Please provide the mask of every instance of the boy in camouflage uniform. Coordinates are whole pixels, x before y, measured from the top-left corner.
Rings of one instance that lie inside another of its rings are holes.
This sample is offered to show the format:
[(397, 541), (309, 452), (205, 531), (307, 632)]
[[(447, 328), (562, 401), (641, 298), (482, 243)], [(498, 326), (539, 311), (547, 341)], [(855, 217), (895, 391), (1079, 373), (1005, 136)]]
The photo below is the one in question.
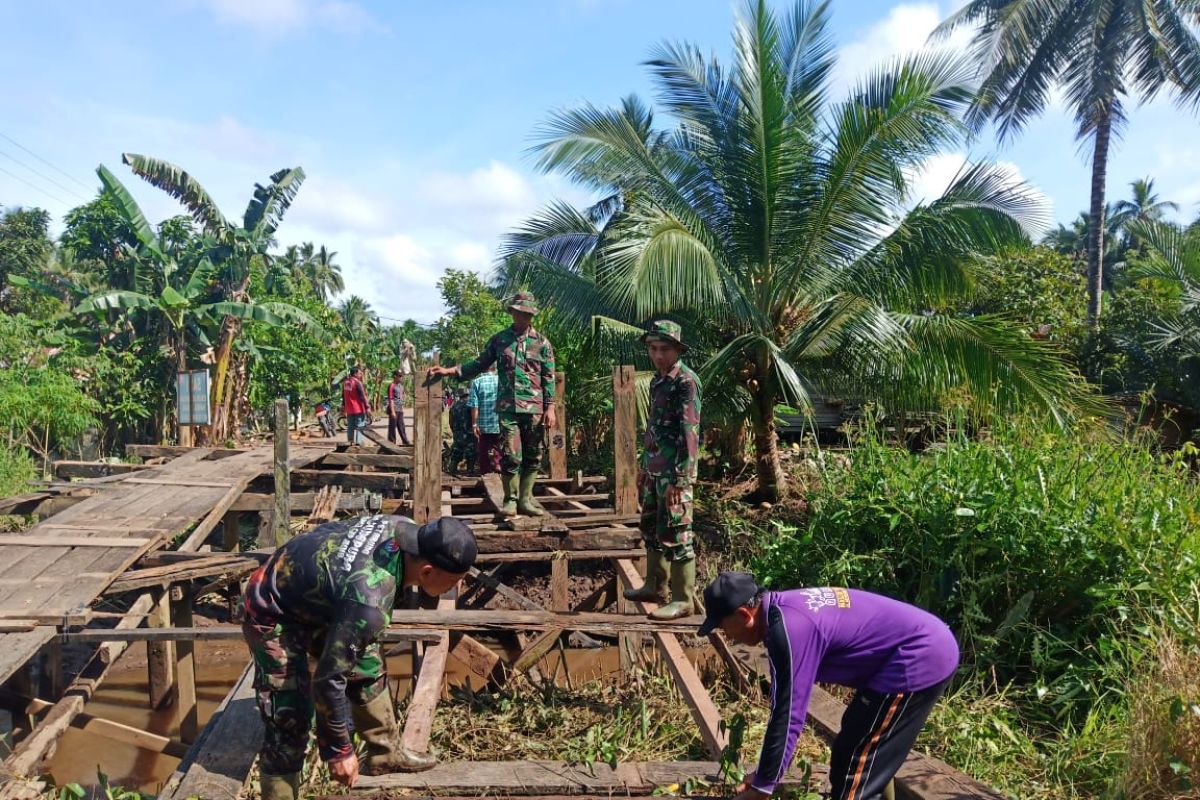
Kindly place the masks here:
[(669, 620), (689, 615), (693, 611), (696, 579), (692, 526), (693, 491), (697, 470), (701, 405), (701, 387), (698, 376), (679, 359), (686, 349), (681, 338), (681, 326), (671, 321), (654, 321), (642, 337), (657, 372), (650, 385), (650, 406), (639, 475), (642, 509), (639, 527), (647, 549), (646, 572), (643, 587), (624, 592), (627, 599), (645, 601), (658, 600), (669, 569), (670, 602), (651, 613), (651, 618)]
[[(258, 706), (266, 728), (260, 759), (262, 800), (294, 800), (300, 797), (300, 776), (315, 715), (319, 751), (335, 780), (352, 787), (361, 771), (351, 738), (352, 729), (366, 742), (364, 774), (430, 769), (437, 761), (431, 754), (410, 752), (400, 745), (383, 656), (378, 640), (388, 624), (398, 590), (416, 585), (426, 594), (437, 596), (451, 589), (472, 566), (477, 552), (476, 540), (467, 524), (447, 516), (418, 528), (412, 520), (395, 516), (374, 516), (326, 524), (287, 542), (253, 573), (245, 590), (243, 633), (253, 657)], [(309, 657), (315, 660), (310, 676)]]
[(474, 462), (477, 446), (471, 412), (468, 402), (469, 386), (460, 386), (457, 392), (457, 398), (449, 412), (453, 441), (449, 456), (449, 464), (448, 471), (451, 476), (457, 476), (459, 463), (466, 460), (468, 465)]
[[(535, 297), (529, 292), (519, 292), (510, 299), (507, 308), (513, 320), (512, 326), (494, 335), (476, 360), (454, 367), (434, 367), (429, 370), (431, 376), (455, 376), (469, 380), (483, 373), (492, 363), (498, 366), (498, 384), (496, 408), (499, 419), (501, 438), (502, 476), (505, 494), (502, 510), (504, 516), (514, 516), (518, 513), (534, 516), (545, 515), (545, 510), (533, 499), (533, 491), (541, 461), (545, 425), (553, 428), (555, 421), (555, 359), (552, 345), (546, 337), (531, 326), (532, 318), (538, 311)], [(519, 498), (516, 490), (519, 474)]]

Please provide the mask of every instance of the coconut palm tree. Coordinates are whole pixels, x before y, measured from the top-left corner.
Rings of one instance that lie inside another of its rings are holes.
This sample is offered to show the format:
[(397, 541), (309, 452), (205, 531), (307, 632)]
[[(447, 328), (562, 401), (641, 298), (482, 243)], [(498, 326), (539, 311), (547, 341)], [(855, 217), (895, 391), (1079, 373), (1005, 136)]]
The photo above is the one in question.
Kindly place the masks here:
[(379, 324), (379, 319), (367, 301), (356, 295), (350, 295), (338, 306), (338, 312), (348, 336), (352, 339), (360, 342), (364, 341), (371, 336)]
[(314, 254), (310, 243), (304, 263), (304, 273), (316, 296), (323, 302), (328, 303), (330, 298), (341, 293), (345, 288), (340, 266), (333, 261), (337, 251), (329, 251), (323, 244)]
[[(257, 184), (240, 224), (228, 220), (202, 185), (190, 174), (171, 163), (142, 155), (125, 153), (122, 159), (135, 173), (180, 202), (214, 244), (210, 257), (218, 267), (223, 300), (231, 302), (246, 302), (249, 298), (248, 292), (253, 263), (266, 266), (276, 231), (306, 177), (300, 167), (282, 169), (270, 176), (267, 185)], [(212, 397), (213, 424), (210, 432), (213, 440), (225, 440), (232, 434), (229, 426), (236, 398), (232, 396), (233, 383), (228, 380), (236, 340), (241, 331), (242, 319), (228, 314), (223, 320), (214, 358)]]
[(1013, 136), (1045, 109), (1053, 89), (1061, 87), (1076, 119), (1076, 139), (1093, 150), (1088, 249), (1088, 320), (1093, 330), (1100, 325), (1104, 261), (1104, 222), (1107, 163), (1112, 136), (1118, 136), (1126, 121), (1126, 104), (1130, 99), (1147, 102), (1165, 88), (1174, 87), (1178, 103), (1193, 105), (1200, 99), (1200, 45), (1193, 26), (1200, 22), (1200, 5), (1176, 0), (1057, 0), (1051, 3), (1022, 0), (973, 0), (941, 24), (935, 36), (969, 24), (977, 26), (971, 49), (983, 81), (968, 119), (977, 125), (995, 119), (1001, 139)]
[(1176, 346), (1181, 354), (1181, 360), (1200, 360), (1200, 232), (1186, 230), (1178, 226), (1153, 220), (1131, 222), (1131, 232), (1146, 245), (1145, 258), (1130, 272), (1133, 277), (1157, 279), (1172, 287), (1178, 292), (1181, 302), (1178, 313), (1170, 317), (1152, 321), (1152, 344), (1160, 350)]
[(1123, 229), (1135, 222), (1146, 223), (1162, 221), (1167, 211), (1179, 211), (1179, 205), (1172, 201), (1162, 201), (1154, 190), (1154, 181), (1151, 177), (1131, 181), (1131, 199), (1121, 200), (1112, 205), (1112, 217), (1116, 225)]
[(656, 129), (652, 110), (634, 97), (607, 111), (589, 105), (552, 115), (535, 148), (540, 168), (561, 172), (608, 198), (587, 212), (555, 203), (516, 230), (503, 251), (510, 280), (526, 282), (554, 312), (606, 334), (635, 333), (647, 319), (670, 315), (683, 323), (701, 370), (706, 406), (750, 418), (760, 495), (769, 500), (784, 491), (774, 423), (777, 403), (806, 408), (817, 391), (877, 399), (889, 408), (929, 407), (953, 391), (981, 412), (1030, 404), (1066, 419), (1081, 401), (1082, 392), (1054, 349), (1003, 320), (939, 314), (971, 288), (975, 256), (1021, 240), (1045, 222), (1044, 205), (1029, 189), (992, 164), (967, 165), (936, 200), (913, 204), (909, 180), (930, 157), (960, 148), (968, 132), (960, 117), (971, 101), (970, 69), (947, 55), (916, 55), (871, 73), (835, 104), (829, 98), (834, 57), (827, 3), (799, 2), (781, 19), (761, 0), (750, 0), (736, 23), (734, 62), (725, 67), (690, 44), (663, 44), (649, 62), (660, 102), (678, 124)]

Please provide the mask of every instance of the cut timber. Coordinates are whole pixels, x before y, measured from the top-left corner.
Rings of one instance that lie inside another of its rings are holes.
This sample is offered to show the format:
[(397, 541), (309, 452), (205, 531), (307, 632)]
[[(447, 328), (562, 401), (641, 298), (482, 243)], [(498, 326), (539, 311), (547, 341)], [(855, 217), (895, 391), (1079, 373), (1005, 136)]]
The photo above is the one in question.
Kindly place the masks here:
[(489, 553), (591, 550), (629, 550), (641, 548), (642, 538), (637, 530), (622, 528), (600, 528), (589, 530), (573, 530), (563, 535), (545, 534), (538, 532), (481, 532), (476, 534), (479, 554)]
[[(244, 492), (229, 509), (233, 512), (263, 512), (273, 507), (273, 495), (266, 493)], [(378, 511), (378, 504), (372, 505), (368, 503), (369, 494), (347, 494), (343, 493), (339, 495), (337, 510), (346, 511)], [(317, 492), (291, 493), (292, 509), (293, 513), (312, 513), (321, 490)]]
[[(700, 730), (701, 736), (710, 755), (719, 759), (728, 742), (728, 736), (720, 727), (720, 713), (700, 679), (694, 667), (685, 655), (677, 637), (656, 631), (653, 635), (656, 645), (675, 681), (676, 686), (685, 700)], [(635, 588), (642, 580), (632, 562), (626, 559), (617, 559), (614, 564), (619, 581), (629, 588)], [(658, 607), (655, 603), (641, 602), (635, 604), (646, 615)]]
[(637, 474), (637, 423), (635, 373), (633, 365), (622, 365), (613, 369), (614, 398), (614, 449), (615, 509), (618, 514), (636, 514), (638, 507)]
[(272, 530), (274, 542), (277, 548), (284, 546), (290, 537), (290, 476), (288, 430), (289, 426), (289, 413), (287, 398), (278, 398), (274, 405), (274, 422), (273, 441), (274, 513), (272, 519)]
[[(409, 705), (402, 737), (402, 745), (412, 751), (422, 753), (428, 752), (434, 714), (442, 694), (446, 662), (450, 650), (449, 631), (441, 633), (438, 642), (426, 649), (415, 684)], [(438, 598), (438, 611), (453, 611), (456, 603), (456, 592), (452, 591)]]
[(323, 466), (365, 466), (379, 468), (401, 470), (411, 470), (413, 465), (413, 456), (395, 454), (343, 453), (335, 452), (327, 455), (319, 462)]
[[(62, 548), (83, 547), (118, 548), (143, 548), (156, 541), (157, 539), (113, 537), (96, 537), (6, 534), (0, 536), (0, 546), (10, 545), (24, 547), (58, 547)], [(47, 525), (38, 529), (44, 530), (55, 526)]]
[(53, 473), (56, 478), (63, 480), (74, 478), (95, 478), (128, 474), (145, 470), (151, 468), (145, 465), (136, 464), (63, 460), (53, 462)]
[[(376, 793), (406, 790), (419, 793), (453, 794), (482, 794), (490, 796), (562, 794), (589, 794), (607, 796), (631, 794), (650, 794), (656, 789), (699, 779), (713, 785), (721, 785), (720, 764), (716, 762), (620, 762), (615, 769), (605, 763), (575, 764), (559, 761), (486, 762), (473, 761), (442, 763), (428, 771), (416, 773), (398, 773), (374, 777), (361, 776), (354, 788), (355, 793)], [(780, 788), (810, 788), (804, 783), (803, 770), (793, 767), (779, 784)], [(825, 768), (814, 765), (811, 776), (812, 788), (818, 788), (825, 777)]]
[(547, 429), (550, 472), (552, 478), (563, 479), (567, 477), (567, 425), (565, 379), (565, 373), (561, 370), (557, 370), (555, 377), (555, 395), (557, 399), (556, 406), (555, 423), (553, 427)]
[(183, 800), (187, 798), (203, 798), (207, 800), (236, 800), (241, 793), (262, 743), (264, 729), (256, 704), (253, 683), (253, 667), (247, 667), (240, 679), (226, 696), (158, 796), (160, 800)]
[(624, 548), (620, 549), (581, 550), (575, 551), (544, 551), (505, 553), (480, 553), (476, 560), (476, 564), (484, 564), (531, 561), (544, 561), (552, 557), (559, 557), (574, 560), (607, 560), (613, 558), (629, 558), (634, 559), (644, 557), (645, 553), (644, 549), (638, 548)]
[[(218, 626), (117, 629), (90, 629), (56, 634), (64, 642), (91, 643), (106, 642), (216, 641), (243, 639), (241, 626), (217, 625)], [(389, 628), (380, 635), (380, 642), (434, 642), (439, 640), (440, 632), (434, 629), (410, 628), (401, 629)]]
[(314, 524), (333, 521), (343, 492), (342, 487), (326, 486), (319, 491), (308, 518), (309, 524)]
[(439, 608), (435, 609), (397, 609), (392, 612), (392, 626), (401, 629), (442, 629), (454, 631), (542, 631), (559, 629), (606, 633), (629, 630), (647, 633), (694, 634), (703, 618), (696, 616), (669, 621), (654, 621), (643, 616), (586, 612), (519, 611), (507, 610), (464, 610)]
[(429, 375), (428, 370), (423, 368), (417, 371), (415, 383), (414, 414), (414, 455), (412, 500), (414, 521), (422, 524), (438, 517), (441, 511), (441, 422), (442, 414), (441, 381)]
[[(126, 444), (125, 451), (127, 456), (138, 457), (145, 459), (154, 458), (173, 459), (201, 448), (142, 444)], [(240, 449), (226, 448), (228, 449), (212, 449), (206, 456), (206, 460), (217, 460), (251, 451)]]
[[(124, 724), (81, 712), (72, 722), (73, 727), (116, 741), (132, 745), (141, 749), (161, 753), (181, 759), (188, 749), (181, 742)], [(31, 713), (38, 713), (53, 707), (53, 703), (40, 699), (33, 699), (28, 706)]]
[(352, 489), (366, 489), (376, 492), (401, 492), (409, 485), (407, 476), (400, 474), (353, 472), (337, 470), (296, 469), (291, 472), (291, 483), (293, 487), (311, 488), (331, 485)]
[(389, 441), (383, 436), (369, 426), (363, 429), (364, 436), (378, 446), (380, 450), (390, 454), (406, 456), (412, 456), (413, 452), (413, 447), (406, 445), (398, 445)]
[(481, 477), (480, 482), (484, 490), (486, 498), (497, 512), (501, 511), (504, 501), (504, 493), (502, 479), (500, 475), (496, 473), (489, 473)]

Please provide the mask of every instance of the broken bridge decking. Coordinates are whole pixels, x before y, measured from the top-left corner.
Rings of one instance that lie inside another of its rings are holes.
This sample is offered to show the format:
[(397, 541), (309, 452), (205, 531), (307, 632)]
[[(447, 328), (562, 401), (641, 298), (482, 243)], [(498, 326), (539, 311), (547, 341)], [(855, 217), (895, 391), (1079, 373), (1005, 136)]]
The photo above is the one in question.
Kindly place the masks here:
[[(213, 530), (253, 478), (271, 469), (272, 455), (268, 449), (251, 451), (216, 460), (206, 458), (212, 451), (196, 449), (164, 465), (141, 470), (106, 485), (104, 489), (22, 533), (5, 535), (0, 543), (0, 625), (9, 630), (0, 634), (0, 681), (6, 680), (56, 635), (56, 624), (87, 620), (89, 607), (122, 573), (147, 552), (163, 546), (182, 534), (200, 540)], [(302, 466), (326, 454), (324, 449), (295, 448), (290, 462)]]

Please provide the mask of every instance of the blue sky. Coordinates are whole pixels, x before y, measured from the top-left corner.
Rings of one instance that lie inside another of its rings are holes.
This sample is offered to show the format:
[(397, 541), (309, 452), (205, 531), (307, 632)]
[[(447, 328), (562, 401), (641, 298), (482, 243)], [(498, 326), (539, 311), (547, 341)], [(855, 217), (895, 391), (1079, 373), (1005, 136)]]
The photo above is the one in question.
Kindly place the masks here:
[[(168, 197), (143, 184), (120, 164), (121, 152), (139, 152), (170, 160), (196, 175), (230, 216), (240, 217), (255, 182), (284, 166), (302, 165), (309, 177), (279, 234), (282, 245), (310, 239), (338, 251), (350, 292), (363, 295), (384, 317), (432, 322), (442, 310), (434, 284), (446, 266), (488, 271), (499, 235), (554, 196), (582, 203), (588, 195), (557, 177), (535, 174), (527, 152), (532, 132), (551, 110), (580, 103), (611, 104), (630, 92), (653, 97), (642, 62), (661, 40), (690, 40), (726, 59), (737, 2), (727, 0), (446, 0), (440, 3), (337, 0), (170, 0), (100, 3), (0, 0), (0, 22), (6, 78), (0, 91), (0, 205), (47, 207), (55, 216), (95, 195), (95, 165), (105, 163), (127, 182), (153, 221), (178, 212)], [(919, 181), (927, 193), (942, 188), (966, 157), (1005, 160), (1046, 195), (1057, 221), (1069, 221), (1087, 204), (1088, 166), (1074, 141), (1070, 119), (1057, 107), (1004, 147), (986, 135), (969, 151), (939, 158)], [(1200, 121), (1160, 99), (1136, 112), (1110, 163), (1110, 194), (1123, 196), (1131, 179), (1152, 175), (1162, 196), (1179, 201), (1188, 220), (1200, 211)], [(920, 47), (934, 25), (960, 3), (833, 0), (834, 33), (840, 48), (839, 82), (843, 84), (884, 58)]]

